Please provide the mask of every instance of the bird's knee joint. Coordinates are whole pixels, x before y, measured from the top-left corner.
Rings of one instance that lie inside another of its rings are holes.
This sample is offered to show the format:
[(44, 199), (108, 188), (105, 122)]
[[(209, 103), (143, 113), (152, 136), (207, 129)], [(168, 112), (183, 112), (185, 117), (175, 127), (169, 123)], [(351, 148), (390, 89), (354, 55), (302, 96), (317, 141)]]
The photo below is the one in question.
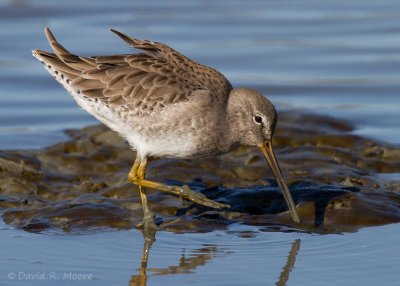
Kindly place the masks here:
[(139, 182), (140, 180), (140, 178), (136, 175), (129, 173), (128, 175), (128, 179), (130, 182), (135, 184)]

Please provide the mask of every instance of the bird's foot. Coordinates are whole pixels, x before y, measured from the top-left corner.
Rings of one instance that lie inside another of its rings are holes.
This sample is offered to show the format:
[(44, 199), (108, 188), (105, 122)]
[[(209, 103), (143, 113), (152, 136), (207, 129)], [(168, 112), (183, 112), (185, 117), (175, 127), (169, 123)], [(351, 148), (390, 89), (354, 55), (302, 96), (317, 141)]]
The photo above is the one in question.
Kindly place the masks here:
[(178, 187), (179, 193), (180, 198), (185, 199), (204, 206), (217, 209), (230, 208), (230, 205), (228, 204), (219, 203), (209, 199), (204, 195), (198, 192), (193, 191), (189, 186), (185, 185), (181, 187)]
[(137, 226), (142, 232), (145, 240), (151, 241), (155, 241), (155, 234), (158, 228), (155, 222), (155, 218), (154, 214), (151, 213), (144, 216), (143, 219), (142, 223), (138, 224)]

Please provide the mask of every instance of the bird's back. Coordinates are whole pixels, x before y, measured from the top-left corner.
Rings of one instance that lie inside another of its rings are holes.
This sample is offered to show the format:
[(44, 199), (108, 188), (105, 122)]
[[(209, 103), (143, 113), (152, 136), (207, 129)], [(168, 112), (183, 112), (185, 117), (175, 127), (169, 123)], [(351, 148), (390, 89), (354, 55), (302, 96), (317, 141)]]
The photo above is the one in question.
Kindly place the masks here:
[[(198, 97), (208, 96), (214, 103), (220, 105), (225, 103), (232, 88), (228, 80), (215, 69), (202, 65), (191, 60), (174, 50), (163, 44), (131, 38), (119, 32), (112, 30), (126, 42), (135, 48), (142, 50), (142, 53), (105, 56), (82, 57), (72, 54), (57, 42), (50, 30), (46, 28), (45, 32), (54, 53), (50, 53), (34, 49), (33, 54), (45, 67), (64, 87), (74, 98), (80, 106), (99, 120), (129, 139), (127, 132), (136, 133), (133, 137), (141, 136), (141, 130), (133, 125), (139, 121), (148, 120), (166, 112), (170, 112), (176, 107), (183, 105), (190, 109), (191, 102), (197, 102)], [(193, 123), (197, 128), (201, 127), (202, 122), (197, 122), (197, 125)], [(180, 122), (170, 122), (170, 128)], [(182, 120), (178, 116), (175, 120)], [(136, 141), (135, 137), (131, 141)], [(128, 129), (126, 125), (130, 125)], [(135, 142), (131, 142), (133, 146)]]

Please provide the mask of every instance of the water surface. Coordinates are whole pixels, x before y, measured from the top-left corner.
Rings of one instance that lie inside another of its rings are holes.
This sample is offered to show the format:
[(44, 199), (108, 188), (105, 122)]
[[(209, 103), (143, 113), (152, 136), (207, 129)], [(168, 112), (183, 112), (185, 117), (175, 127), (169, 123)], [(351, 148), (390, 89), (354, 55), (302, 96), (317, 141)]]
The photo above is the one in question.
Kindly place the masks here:
[[(264, 233), (248, 227), (233, 224), (228, 233), (217, 231), (205, 234), (176, 234), (165, 232), (158, 233), (156, 242), (150, 252), (147, 273), (147, 285), (273, 285), (279, 281), (293, 244), (298, 240), (299, 249), (295, 258), (294, 267), (290, 273), (288, 285), (395, 285), (399, 277), (398, 270), (398, 259), (400, 251), (396, 240), (385, 239), (385, 247), (382, 247), (382, 239), (400, 231), (398, 224), (375, 228), (368, 228), (352, 234), (323, 236), (298, 233)], [(2, 246), (0, 253), (3, 261), (0, 273), (3, 281), (7, 281), (7, 285), (56, 285), (49, 275), (57, 277), (57, 285), (142, 285), (137, 281), (143, 281), (145, 277), (139, 271), (142, 252), (142, 236), (136, 231), (121, 231), (93, 233), (89, 235), (49, 233), (34, 235), (16, 230), (2, 225)], [(22, 278), (25, 273), (43, 273), (47, 279), (32, 281)], [(89, 280), (71, 280), (69, 274), (92, 274)], [(14, 272), (17, 278), (10, 280), (4, 278)], [(248, 237), (239, 234), (244, 230), (252, 235)]]

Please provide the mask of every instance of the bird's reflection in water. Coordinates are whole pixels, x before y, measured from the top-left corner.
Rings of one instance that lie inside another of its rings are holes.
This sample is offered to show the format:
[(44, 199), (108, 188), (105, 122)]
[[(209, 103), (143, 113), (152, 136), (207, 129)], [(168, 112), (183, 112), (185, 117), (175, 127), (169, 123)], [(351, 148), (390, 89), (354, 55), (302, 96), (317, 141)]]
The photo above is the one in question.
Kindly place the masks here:
[[(196, 267), (204, 265), (216, 256), (220, 256), (223, 253), (229, 254), (229, 252), (221, 252), (216, 245), (208, 245), (193, 251), (192, 250), (190, 255), (186, 256), (183, 248), (183, 253), (177, 265), (164, 268), (147, 268), (148, 260), (151, 246), (155, 240), (154, 237), (150, 238), (146, 235), (144, 238), (144, 243), (140, 267), (137, 275), (133, 275), (129, 283), (130, 286), (147, 286), (147, 272), (151, 272), (151, 275), (164, 275), (184, 273), (191, 273)], [(301, 239), (297, 239), (292, 243), (292, 247), (287, 259), (286, 265), (284, 266), (276, 285), (279, 286), (285, 286), (289, 278), (289, 274), (294, 266), (296, 258), (300, 248)]]
[(209, 261), (219, 252), (217, 247), (214, 245), (208, 245), (190, 252), (192, 253), (189, 256), (185, 255), (184, 250), (180, 259), (177, 265), (166, 267), (168, 268), (147, 268), (147, 265), (151, 247), (155, 239), (145, 235), (144, 238), (144, 243), (140, 267), (137, 275), (133, 275), (129, 283), (130, 286), (146, 286), (147, 280), (147, 272), (151, 272), (151, 275), (164, 275), (184, 273), (191, 273), (191, 269), (192, 270), (199, 266), (205, 265)]
[(295, 263), (296, 257), (298, 253), (300, 248), (301, 241), (300, 239), (296, 239), (292, 244), (292, 246), (287, 259), (286, 265), (284, 266), (279, 278), (277, 282), (276, 283), (277, 286), (285, 286), (289, 278), (289, 274), (291, 271)]

